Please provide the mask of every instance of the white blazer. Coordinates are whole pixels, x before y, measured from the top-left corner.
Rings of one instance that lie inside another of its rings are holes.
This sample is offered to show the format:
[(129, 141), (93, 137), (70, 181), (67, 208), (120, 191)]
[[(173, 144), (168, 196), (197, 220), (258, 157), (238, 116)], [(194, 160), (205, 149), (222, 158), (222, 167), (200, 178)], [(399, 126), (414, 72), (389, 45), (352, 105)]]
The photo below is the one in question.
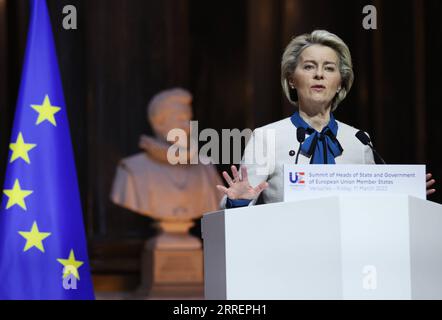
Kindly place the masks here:
[[(267, 181), (269, 185), (262, 193), (264, 203), (283, 202), (283, 164), (295, 164), (296, 154), (290, 156), (291, 150), (298, 152), (299, 142), (297, 141), (296, 128), (289, 117), (284, 119), (264, 126), (256, 129), (247, 143), (241, 163), (241, 166), (247, 167), (248, 178), (251, 186), (255, 187), (263, 181)], [(337, 138), (343, 149), (342, 154), (334, 159), (337, 164), (375, 164), (373, 154), (370, 148), (359, 141), (354, 134), (359, 130), (337, 120), (338, 125)], [(298, 164), (309, 164), (311, 159), (299, 153)], [(224, 196), (220, 203), (220, 208), (225, 208), (227, 196)], [(254, 205), (258, 199), (254, 199), (249, 205)]]

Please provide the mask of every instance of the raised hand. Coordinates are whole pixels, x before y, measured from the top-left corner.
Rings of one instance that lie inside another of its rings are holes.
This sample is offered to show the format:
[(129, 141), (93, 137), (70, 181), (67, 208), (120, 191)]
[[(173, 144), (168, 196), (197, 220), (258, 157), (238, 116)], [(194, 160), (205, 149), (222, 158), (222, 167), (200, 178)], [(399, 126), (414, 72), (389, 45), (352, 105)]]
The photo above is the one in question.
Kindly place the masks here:
[(232, 165), (231, 168), (233, 179), (230, 176), (226, 171), (223, 172), (223, 176), (227, 183), (229, 187), (227, 189), (225, 186), (217, 185), (216, 187), (225, 194), (232, 200), (241, 199), (245, 199), (252, 200), (258, 197), (261, 192), (268, 187), (268, 183), (264, 181), (255, 187), (251, 186), (248, 179), (247, 169), (243, 165), (241, 168), (241, 179), (236, 166)]
[(431, 188), (434, 184), (435, 183), (435, 179), (431, 179), (433, 174), (429, 173), (427, 174), (426, 175), (426, 181), (427, 195), (430, 195), (436, 192), (436, 189), (432, 188)]

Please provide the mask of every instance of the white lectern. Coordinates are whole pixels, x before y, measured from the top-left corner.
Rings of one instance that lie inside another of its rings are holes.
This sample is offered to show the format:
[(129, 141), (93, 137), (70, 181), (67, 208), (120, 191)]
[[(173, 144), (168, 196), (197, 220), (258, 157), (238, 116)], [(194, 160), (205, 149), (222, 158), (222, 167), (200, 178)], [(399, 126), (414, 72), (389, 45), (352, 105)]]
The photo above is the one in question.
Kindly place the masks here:
[(442, 299), (442, 205), (405, 195), (365, 196), (350, 195), (329, 197), (292, 202), (270, 204), (231, 209), (205, 214), (202, 219), (202, 232), (204, 243), (205, 299)]

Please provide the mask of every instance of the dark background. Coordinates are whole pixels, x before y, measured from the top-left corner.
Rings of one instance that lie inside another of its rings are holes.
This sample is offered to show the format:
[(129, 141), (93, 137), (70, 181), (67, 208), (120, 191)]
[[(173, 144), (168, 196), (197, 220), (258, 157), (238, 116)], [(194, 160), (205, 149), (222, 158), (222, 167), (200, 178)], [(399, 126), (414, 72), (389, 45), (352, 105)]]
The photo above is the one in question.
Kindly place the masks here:
[[(292, 36), (318, 29), (326, 29), (337, 34), (349, 45), (354, 63), (355, 83), (350, 93), (335, 113), (338, 119), (370, 133), (378, 150), (389, 164), (427, 164), (427, 170), (442, 180), (441, 124), (442, 46), (442, 0), (367, 1), (307, 0), (246, 0), (224, 1), (182, 0), (47, 0), (51, 16), (69, 116), (89, 245), (90, 256), (97, 290), (127, 290), (135, 287), (139, 276), (139, 255), (143, 241), (154, 233), (150, 220), (115, 206), (109, 200), (110, 188), (117, 163), (121, 158), (139, 151), (137, 146), (139, 134), (152, 134), (145, 116), (147, 102), (157, 91), (175, 86), (185, 87), (194, 94), (194, 118), (199, 121), (199, 128), (254, 128), (290, 115), (294, 109), (283, 99), (279, 78), (281, 54)], [(0, 181), (2, 185), (27, 33), (29, 6), (27, 0), (0, 0)], [(67, 4), (76, 5), (78, 17), (78, 30), (62, 29), (62, 8)], [(362, 7), (371, 3), (377, 8), (378, 30), (362, 29)], [(441, 203), (442, 195), (440, 191), (429, 199)]]

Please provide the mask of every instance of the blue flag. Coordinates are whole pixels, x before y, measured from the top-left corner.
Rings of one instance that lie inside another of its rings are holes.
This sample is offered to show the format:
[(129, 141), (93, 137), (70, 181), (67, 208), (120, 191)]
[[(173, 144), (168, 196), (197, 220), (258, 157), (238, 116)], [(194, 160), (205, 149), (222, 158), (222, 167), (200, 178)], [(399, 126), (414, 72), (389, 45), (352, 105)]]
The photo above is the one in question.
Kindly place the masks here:
[(2, 194), (0, 213), (0, 299), (94, 299), (81, 206), (66, 109), (49, 15), (45, 0), (31, 0), (31, 13), (25, 58), (10, 144), (6, 174)]

